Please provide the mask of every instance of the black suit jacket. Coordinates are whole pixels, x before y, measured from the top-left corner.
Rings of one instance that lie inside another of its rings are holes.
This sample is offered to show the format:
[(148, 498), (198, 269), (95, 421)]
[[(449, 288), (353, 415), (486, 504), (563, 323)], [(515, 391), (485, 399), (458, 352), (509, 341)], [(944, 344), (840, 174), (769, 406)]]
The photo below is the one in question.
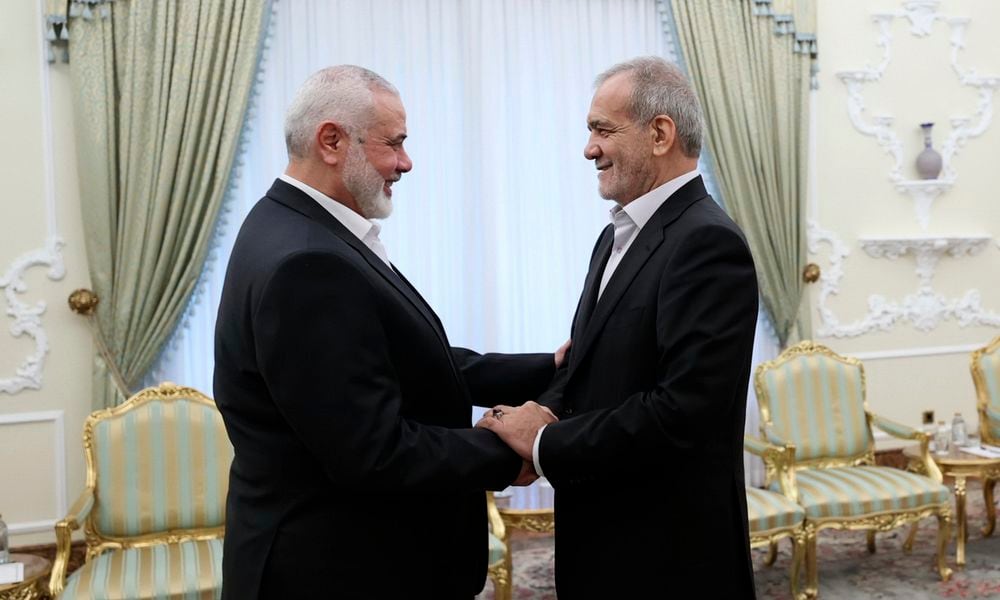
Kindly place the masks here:
[(278, 179), (244, 222), (231, 255), (217, 321), (214, 393), (235, 450), (230, 479), (223, 564), (225, 597), (235, 600), (259, 598), (382, 598), (412, 596), (443, 598), (471, 597), (484, 586), (487, 557), (487, 526), (484, 489), (502, 489), (516, 477), (522, 461), (489, 431), (470, 428), (472, 402), (487, 405), (536, 397), (550, 381), (554, 370), (551, 354), (497, 356), (450, 347), (440, 321), (416, 291), (316, 202), (294, 187)]
[(597, 243), (573, 325), (569, 366), (558, 371), (550, 390), (540, 399), (564, 419), (545, 428), (539, 446), (540, 466), (556, 491), (556, 581), (560, 600), (583, 598), (753, 598), (754, 591), (749, 549), (742, 452), (746, 396), (758, 303), (756, 277), (751, 255), (740, 230), (712, 200), (698, 176), (672, 195), (643, 227), (609, 281), (599, 301), (595, 299), (613, 239), (613, 227), (605, 228)]

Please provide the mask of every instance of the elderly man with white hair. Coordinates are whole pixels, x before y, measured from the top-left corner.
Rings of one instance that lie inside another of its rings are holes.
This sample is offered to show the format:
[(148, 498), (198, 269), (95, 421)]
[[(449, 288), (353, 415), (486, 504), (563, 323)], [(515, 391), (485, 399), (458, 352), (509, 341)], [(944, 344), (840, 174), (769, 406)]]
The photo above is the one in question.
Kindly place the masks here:
[(223, 597), (237, 600), (260, 598), (472, 598), (485, 584), (488, 549), (484, 490), (533, 481), (533, 469), (490, 431), (470, 428), (471, 406), (535, 398), (548, 385), (562, 354), (483, 355), (451, 346), (434, 311), (391, 263), (374, 220), (390, 215), (394, 185), (413, 165), (404, 148), (407, 118), (397, 90), (379, 75), (357, 66), (322, 69), (303, 84), (285, 116), (289, 166), (247, 216), (232, 251), (217, 321), (215, 396), (235, 450), (230, 479), (223, 563)]
[[(598, 77), (587, 123), (591, 133), (583, 154), (596, 164), (599, 194), (614, 202), (610, 223), (598, 238), (572, 327), (573, 346), (551, 387), (538, 401), (519, 408), (497, 406), (501, 419), (486, 417), (479, 424), (497, 433), (555, 487), (556, 581), (559, 600), (619, 598), (724, 598), (728, 600), (754, 598), (743, 469), (743, 438), (746, 397), (758, 303), (754, 264), (742, 232), (709, 196), (697, 169), (703, 121), (696, 95), (678, 68), (658, 57), (642, 57), (616, 65)], [(562, 419), (553, 424), (549, 409)]]

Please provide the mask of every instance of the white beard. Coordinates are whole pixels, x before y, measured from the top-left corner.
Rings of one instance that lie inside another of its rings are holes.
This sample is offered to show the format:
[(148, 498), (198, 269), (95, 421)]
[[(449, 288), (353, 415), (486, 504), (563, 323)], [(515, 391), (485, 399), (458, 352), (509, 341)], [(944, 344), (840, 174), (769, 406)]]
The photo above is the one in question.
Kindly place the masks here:
[(385, 194), (383, 187), (386, 181), (370, 163), (365, 156), (363, 148), (359, 145), (352, 145), (348, 151), (344, 172), (344, 185), (353, 196), (364, 217), (368, 219), (385, 219), (391, 214), (393, 207), (391, 198)]

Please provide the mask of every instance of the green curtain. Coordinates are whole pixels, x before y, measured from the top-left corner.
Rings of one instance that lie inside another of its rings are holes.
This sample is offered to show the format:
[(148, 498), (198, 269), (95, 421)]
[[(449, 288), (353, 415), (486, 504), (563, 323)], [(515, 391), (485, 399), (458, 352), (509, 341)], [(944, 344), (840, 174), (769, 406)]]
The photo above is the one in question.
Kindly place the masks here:
[(257, 66), (269, 3), (259, 0), (120, 0), (103, 4), (100, 11), (70, 10), (70, 66), (74, 97), (76, 137), (84, 231), (92, 285), (100, 300), (95, 317), (98, 352), (95, 358), (93, 402), (96, 408), (117, 405), (140, 384), (177, 324), (201, 272), (231, 172)]
[(745, 232), (756, 262), (763, 305), (770, 315), (782, 346), (811, 335), (808, 302), (801, 273), (807, 258), (805, 227), (806, 211), (810, 71), (815, 49), (813, 0), (672, 0), (678, 43), (705, 112), (708, 145), (714, 158), (716, 176), (728, 211)]

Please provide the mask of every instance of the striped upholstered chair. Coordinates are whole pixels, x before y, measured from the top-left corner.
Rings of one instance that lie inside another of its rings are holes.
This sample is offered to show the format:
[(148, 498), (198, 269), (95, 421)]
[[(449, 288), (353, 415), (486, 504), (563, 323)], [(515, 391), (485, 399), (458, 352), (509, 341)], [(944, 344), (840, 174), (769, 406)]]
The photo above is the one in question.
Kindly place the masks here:
[[(979, 418), (980, 436), (983, 443), (1000, 447), (1000, 335), (986, 346), (973, 352), (970, 366), (977, 394), (977, 409)], [(983, 532), (986, 536), (992, 535), (996, 522), (996, 512), (994, 500), (994, 489), (997, 479), (984, 479), (983, 484), (983, 492), (987, 513), (988, 523)]]
[[(777, 542), (788, 537), (792, 544), (792, 559), (789, 576), (792, 600), (800, 600), (805, 594), (799, 592), (799, 581), (805, 547), (805, 512), (802, 507), (781, 493), (763, 489), (746, 487), (750, 541), (751, 547), (769, 546), (770, 550), (767, 559), (767, 566), (773, 565), (777, 554)], [(743, 449), (764, 459), (774, 478), (794, 478), (794, 472), (791, 467), (794, 461), (794, 446), (789, 444), (782, 448), (772, 445), (750, 436), (745, 436)], [(790, 487), (795, 487), (792, 480)]]
[(495, 600), (512, 600), (512, 559), (510, 549), (510, 542), (506, 532), (506, 527), (497, 507), (492, 491), (486, 491), (489, 526), (489, 545), (488, 574), (493, 583)]
[[(864, 371), (860, 361), (838, 355), (826, 347), (810, 342), (803, 342), (788, 349), (773, 361), (762, 363), (755, 372), (755, 384), (761, 417), (761, 433), (768, 442), (777, 445), (794, 444), (793, 477), (779, 477), (769, 468), (769, 486), (802, 506), (806, 514), (806, 595), (815, 596), (817, 592), (816, 533), (827, 528), (868, 530), (868, 551), (875, 552), (875, 531), (887, 531), (929, 516), (938, 518), (937, 569), (943, 581), (952, 574), (944, 559), (951, 525), (950, 491), (941, 483), (941, 473), (929, 456), (927, 434), (871, 414), (866, 407)], [(926, 476), (887, 467), (875, 466), (872, 425), (897, 438), (919, 441)]]
[[(56, 524), (57, 554), (49, 583), (53, 597), (98, 600), (153, 598), (221, 598), (221, 561), (228, 474), (233, 452), (220, 415), (213, 401), (195, 390), (167, 383), (141, 391), (120, 406), (95, 412), (85, 421), (83, 438), (87, 467), (86, 487), (63, 520)], [(86, 563), (66, 581), (72, 531), (83, 526), (87, 548)]]

